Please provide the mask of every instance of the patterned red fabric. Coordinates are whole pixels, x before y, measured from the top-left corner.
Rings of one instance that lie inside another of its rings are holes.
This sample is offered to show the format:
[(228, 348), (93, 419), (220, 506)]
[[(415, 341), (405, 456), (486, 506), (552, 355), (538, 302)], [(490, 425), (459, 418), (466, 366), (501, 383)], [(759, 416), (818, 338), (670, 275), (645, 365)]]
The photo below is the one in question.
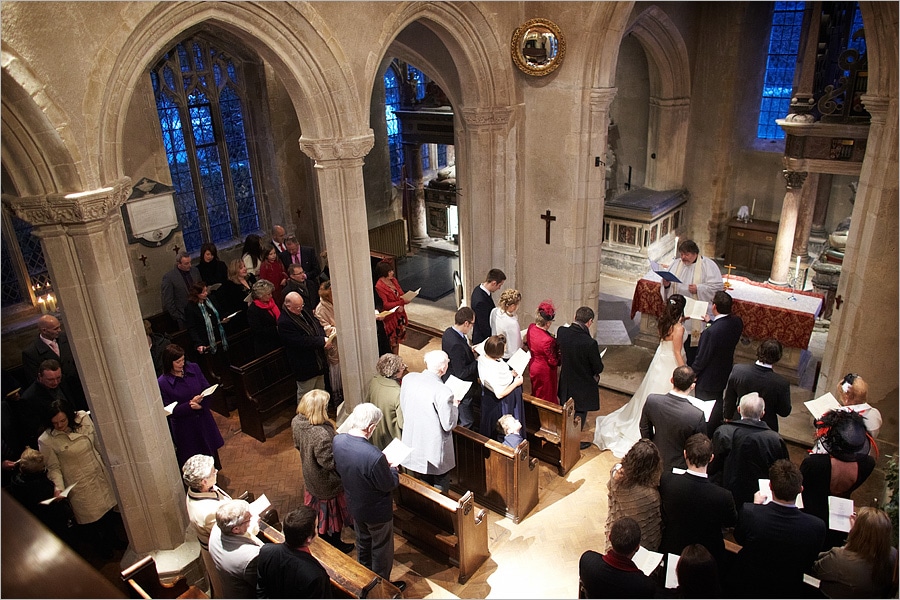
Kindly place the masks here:
[[(743, 335), (752, 339), (761, 340), (771, 338), (776, 339), (786, 347), (806, 349), (815, 323), (815, 317), (809, 313), (741, 300), (734, 298), (732, 314), (740, 316), (744, 323)], [(658, 317), (663, 313), (664, 305), (659, 289), (660, 283), (641, 278), (637, 283), (632, 302), (631, 319), (638, 311)], [(790, 288), (755, 282), (742, 277), (732, 276), (731, 279), (741, 281), (745, 283), (782, 291), (791, 292)], [(822, 295), (811, 292), (796, 291), (793, 293), (822, 298)]]

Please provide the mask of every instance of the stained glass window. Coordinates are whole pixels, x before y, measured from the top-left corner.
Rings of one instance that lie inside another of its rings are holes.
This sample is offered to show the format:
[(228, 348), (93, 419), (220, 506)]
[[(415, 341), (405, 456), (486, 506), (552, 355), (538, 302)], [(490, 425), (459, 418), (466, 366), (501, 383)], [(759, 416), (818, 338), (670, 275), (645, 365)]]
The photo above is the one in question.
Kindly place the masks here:
[(240, 61), (198, 36), (179, 43), (150, 71), (164, 143), (173, 184), (176, 190), (176, 209), (187, 251), (196, 251), (206, 241), (221, 244), (259, 230), (260, 221), (245, 120), (246, 98)]
[(394, 111), (400, 107), (400, 91), (397, 73), (393, 67), (389, 67), (384, 74), (385, 96), (385, 112), (387, 127), (391, 177), (392, 181), (398, 181), (401, 176), (401, 167), (402, 159), (399, 120)]
[(788, 114), (803, 18), (804, 2), (775, 2), (764, 84), (759, 114), (757, 137), (763, 139), (784, 139), (785, 135), (783, 129), (776, 124), (775, 120), (784, 118)]
[(441, 144), (437, 144), (437, 166), (439, 169), (447, 166), (447, 145)]

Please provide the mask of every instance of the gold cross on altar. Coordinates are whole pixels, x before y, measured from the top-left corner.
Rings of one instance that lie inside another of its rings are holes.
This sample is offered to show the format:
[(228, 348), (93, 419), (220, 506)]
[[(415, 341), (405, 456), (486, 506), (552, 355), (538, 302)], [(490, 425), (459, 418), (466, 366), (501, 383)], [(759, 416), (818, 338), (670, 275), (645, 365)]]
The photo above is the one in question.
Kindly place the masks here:
[(729, 264), (724, 266), (728, 271), (725, 278), (724, 285), (724, 289), (731, 289), (734, 287), (730, 283), (729, 278), (732, 270), (736, 268), (734, 265)]

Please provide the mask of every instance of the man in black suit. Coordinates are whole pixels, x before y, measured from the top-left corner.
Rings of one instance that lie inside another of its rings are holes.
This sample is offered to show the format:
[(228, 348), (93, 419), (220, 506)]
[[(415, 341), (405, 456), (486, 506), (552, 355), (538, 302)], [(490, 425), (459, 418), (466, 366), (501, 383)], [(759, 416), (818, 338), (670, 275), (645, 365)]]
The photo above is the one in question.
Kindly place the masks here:
[(313, 311), (319, 302), (318, 288), (320, 283), (319, 278), (321, 272), (314, 248), (300, 245), (295, 235), (291, 235), (284, 238), (284, 243), (287, 249), (278, 255), (287, 271), (292, 264), (301, 264), (306, 275), (306, 284), (308, 292), (308, 310)]
[(491, 269), (488, 273), (484, 282), (474, 289), (471, 296), (471, 307), (475, 313), (476, 319), (472, 335), (472, 344), (478, 344), (491, 336), (490, 315), (495, 305), (491, 295), (495, 292), (499, 291), (506, 279), (505, 273), (499, 269)]
[(52, 358), (40, 363), (36, 380), (21, 394), (18, 402), (13, 405), (13, 412), (15, 419), (19, 453), (27, 445), (34, 449), (38, 448), (37, 442), (39, 437), (47, 427), (47, 411), (54, 400), (68, 400), (62, 387), (63, 376), (60, 363)]
[(188, 300), (188, 291), (192, 284), (202, 281), (198, 268), (192, 266), (190, 253), (180, 252), (177, 257), (175, 267), (164, 274), (161, 283), (161, 296), (163, 308), (177, 323), (180, 329), (186, 329), (184, 318), (184, 310)]
[(782, 357), (782, 344), (774, 339), (766, 339), (757, 348), (757, 360), (755, 364), (745, 364), (735, 365), (730, 375), (724, 395), (723, 414), (725, 420), (730, 420), (734, 417), (737, 401), (750, 392), (758, 392), (765, 402), (765, 410), (762, 418), (772, 431), (778, 432), (778, 416), (785, 417), (789, 416), (792, 410), (790, 384), (786, 378), (774, 372), (773, 367)]
[(641, 533), (638, 523), (630, 517), (623, 517), (614, 522), (610, 529), (610, 539), (611, 549), (606, 555), (590, 550), (583, 552), (579, 562), (579, 576), (586, 598), (653, 598), (659, 590), (653, 580), (638, 569), (631, 559), (640, 547)]
[(265, 544), (260, 548), (257, 561), (257, 598), (331, 598), (331, 585), (328, 573), (310, 552), (309, 545), (316, 534), (316, 524), (317, 512), (306, 506), (301, 506), (286, 515), (283, 521), (284, 544)]
[(697, 377), (695, 396), (704, 401), (716, 401), (707, 426), (707, 435), (712, 437), (714, 431), (723, 421), (722, 413), (723, 393), (733, 366), (734, 352), (743, 330), (743, 323), (740, 317), (731, 314), (732, 306), (732, 297), (724, 291), (719, 291), (714, 294), (712, 306), (713, 317), (708, 327), (701, 335), (696, 359), (691, 365)]
[(755, 392), (751, 392), (741, 398), (738, 410), (742, 419), (727, 422), (718, 428), (713, 437), (713, 450), (716, 456), (710, 468), (710, 473), (716, 483), (731, 491), (737, 505), (741, 507), (745, 503), (753, 501), (754, 494), (758, 489), (758, 480), (766, 477), (771, 466), (779, 459), (789, 459), (789, 454), (785, 442), (777, 432), (772, 431), (764, 421), (764, 400)]
[(285, 235), (286, 233), (284, 228), (279, 225), (275, 225), (272, 230), (272, 238), (270, 242), (279, 254), (279, 255), (287, 249), (284, 243)]
[(464, 381), (473, 382), (458, 407), (458, 424), (471, 429), (474, 424), (474, 412), (472, 406), (472, 399), (481, 395), (481, 389), (478, 378), (477, 360), (466, 336), (471, 333), (476, 319), (475, 314), (472, 308), (463, 306), (456, 312), (453, 325), (445, 330), (442, 337), (442, 350), (449, 356), (449, 367), (443, 378), (445, 382), (452, 375)]
[(666, 394), (652, 394), (648, 395), (641, 413), (639, 428), (641, 437), (652, 440), (659, 450), (664, 470), (669, 470), (674, 467), (685, 468), (684, 451), (685, 441), (693, 434), (706, 432), (706, 424), (703, 411), (691, 404), (688, 399), (695, 377), (691, 368), (684, 365), (674, 369), (672, 379), (673, 389)]
[[(597, 343), (591, 334), (589, 329), (594, 320), (594, 312), (590, 307), (584, 306), (577, 309), (573, 323), (567, 327), (560, 327), (557, 332), (557, 339), (560, 349), (560, 375), (558, 389), (559, 404), (563, 404), (571, 397), (575, 402), (575, 416), (581, 418), (581, 429), (584, 429), (588, 411), (600, 410), (598, 383), (600, 375), (604, 368)], [(590, 441), (580, 443), (582, 451), (590, 446)]]
[(54, 315), (42, 315), (37, 321), (39, 336), (27, 347), (22, 352), (22, 362), (25, 375), (29, 378), (38, 376), (39, 367), (45, 360), (56, 360), (61, 367), (63, 380), (61, 386), (67, 398), (77, 410), (88, 410), (85, 396), (74, 359), (73, 354), (65, 333), (61, 331), (60, 321)]
[(803, 581), (803, 573), (808, 572), (817, 556), (824, 540), (826, 529), (824, 522), (819, 518), (802, 512), (795, 504), (795, 499), (802, 489), (802, 476), (799, 468), (788, 460), (779, 460), (768, 470), (773, 500), (763, 506), (763, 495), (757, 494), (753, 504), (745, 504), (734, 532), (735, 540), (743, 546), (736, 558), (730, 578), (725, 579), (733, 585), (732, 597), (757, 598), (781, 598), (806, 597)]
[(686, 472), (679, 474), (666, 471), (662, 475), (659, 487), (663, 530), (660, 552), (680, 555), (686, 546), (697, 543), (703, 545), (713, 556), (722, 569), (726, 555), (722, 529), (736, 525), (737, 515), (733, 499), (730, 492), (712, 483), (707, 477), (707, 468), (713, 456), (712, 443), (704, 433), (698, 433), (689, 437), (685, 443), (683, 454), (687, 467)]
[(295, 291), (286, 295), (281, 313), (277, 321), (277, 329), (289, 363), (297, 381), (297, 398), (298, 402), (306, 392), (316, 389), (325, 389), (324, 375), (327, 364), (325, 352), (334, 342), (328, 340), (324, 330), (318, 320), (305, 310), (303, 298)]

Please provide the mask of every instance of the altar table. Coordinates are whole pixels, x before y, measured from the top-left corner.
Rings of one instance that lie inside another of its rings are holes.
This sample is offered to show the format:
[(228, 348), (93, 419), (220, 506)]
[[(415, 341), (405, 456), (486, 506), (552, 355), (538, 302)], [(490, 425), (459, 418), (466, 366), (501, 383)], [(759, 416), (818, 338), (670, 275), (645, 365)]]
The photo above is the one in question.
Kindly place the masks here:
[[(794, 291), (797, 301), (788, 300), (791, 294), (790, 288), (757, 283), (742, 277), (733, 276), (729, 278), (734, 289), (727, 290), (734, 300), (731, 313), (741, 317), (744, 323), (743, 336), (757, 340), (775, 338), (786, 347), (807, 349), (816, 319), (823, 306), (824, 296), (813, 292)], [(654, 274), (655, 281), (651, 280), (649, 275), (637, 282), (632, 302), (631, 319), (639, 312), (658, 317), (662, 315), (664, 305), (660, 292), (660, 277)]]

